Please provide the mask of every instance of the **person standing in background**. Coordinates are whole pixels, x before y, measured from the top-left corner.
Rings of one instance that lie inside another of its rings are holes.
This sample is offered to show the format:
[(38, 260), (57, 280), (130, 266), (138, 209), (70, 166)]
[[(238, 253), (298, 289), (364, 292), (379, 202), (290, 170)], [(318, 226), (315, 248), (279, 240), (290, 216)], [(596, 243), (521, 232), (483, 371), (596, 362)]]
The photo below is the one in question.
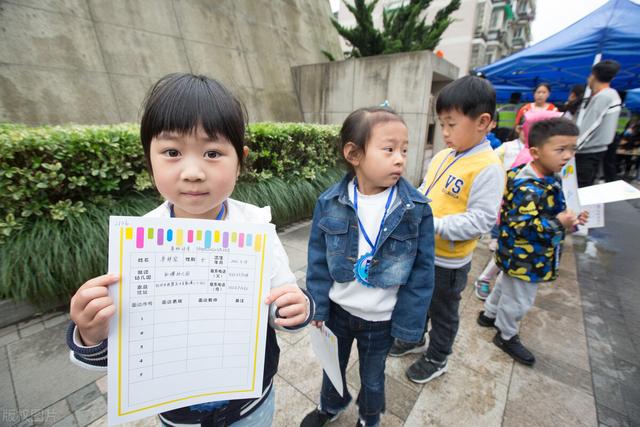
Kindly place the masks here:
[(620, 69), (620, 64), (613, 60), (605, 60), (594, 65), (587, 81), (592, 94), (588, 101), (583, 114), (579, 116), (577, 124), (580, 130), (578, 141), (577, 152), (575, 157), (578, 183), (578, 187), (583, 187), (593, 185), (598, 173), (600, 164), (604, 157), (608, 147), (613, 142), (621, 109), (621, 100), (617, 92), (609, 85)]

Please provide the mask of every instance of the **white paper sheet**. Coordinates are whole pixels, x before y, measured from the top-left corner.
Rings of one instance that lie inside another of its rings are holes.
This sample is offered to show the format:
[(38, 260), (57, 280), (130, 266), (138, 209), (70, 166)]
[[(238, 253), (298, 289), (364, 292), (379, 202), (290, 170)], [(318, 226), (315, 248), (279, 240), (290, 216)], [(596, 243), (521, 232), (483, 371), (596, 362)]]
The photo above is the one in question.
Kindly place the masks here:
[(580, 202), (585, 205), (591, 205), (603, 203), (608, 203), (631, 199), (640, 198), (640, 191), (624, 181), (620, 180), (616, 181), (582, 188), (578, 190)]
[(168, 410), (205, 402), (260, 397), (262, 386), (268, 307), (263, 301), (270, 289), (271, 249), (275, 230), (272, 224), (236, 224), (224, 221), (127, 217), (110, 217), (109, 272), (120, 274), (121, 282), (109, 288), (118, 310), (110, 325), (108, 364), (108, 424), (113, 425), (134, 420)]
[(331, 381), (334, 387), (342, 397), (344, 390), (339, 364), (337, 339), (333, 332), (324, 325), (320, 328), (310, 326), (310, 337), (313, 350), (318, 358), (323, 369)]
[(605, 226), (604, 213), (604, 204), (599, 204), (591, 205), (587, 205), (583, 206), (583, 210), (589, 211), (589, 219), (585, 225), (588, 229), (604, 227)]
[(576, 171), (575, 159), (572, 158), (563, 168), (561, 172), (562, 178), (562, 187), (567, 208), (572, 210), (577, 215), (581, 210), (582, 201), (579, 197), (579, 192)]

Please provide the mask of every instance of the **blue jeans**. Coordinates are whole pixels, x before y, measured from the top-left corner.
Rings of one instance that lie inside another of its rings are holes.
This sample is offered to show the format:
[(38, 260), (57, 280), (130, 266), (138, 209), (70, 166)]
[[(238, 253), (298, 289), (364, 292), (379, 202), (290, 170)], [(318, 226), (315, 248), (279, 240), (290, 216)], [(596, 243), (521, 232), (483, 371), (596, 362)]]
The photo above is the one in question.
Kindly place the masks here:
[[(245, 417), (229, 425), (229, 427), (260, 427), (271, 426), (272, 424), (275, 411), (275, 386), (273, 384), (269, 394), (258, 408), (248, 416)], [(160, 417), (160, 424), (164, 427), (171, 427), (170, 425), (163, 422)], [(200, 424), (193, 424), (193, 426), (200, 426)]]
[(361, 387), (357, 400), (360, 418), (369, 426), (378, 426), (380, 421), (380, 415), (385, 409), (385, 377), (384, 373), (386, 358), (393, 342), (391, 334), (391, 321), (384, 321), (378, 322), (368, 321), (352, 315), (338, 305), (332, 302), (330, 308), (330, 316), (326, 324), (334, 333), (338, 340), (338, 351), (340, 367), (344, 386), (344, 396), (340, 396), (327, 376), (323, 372), (323, 378), (320, 403), (321, 409), (331, 414), (335, 414), (343, 410), (348, 406), (352, 399), (348, 391), (345, 374), (353, 341), (357, 341)]

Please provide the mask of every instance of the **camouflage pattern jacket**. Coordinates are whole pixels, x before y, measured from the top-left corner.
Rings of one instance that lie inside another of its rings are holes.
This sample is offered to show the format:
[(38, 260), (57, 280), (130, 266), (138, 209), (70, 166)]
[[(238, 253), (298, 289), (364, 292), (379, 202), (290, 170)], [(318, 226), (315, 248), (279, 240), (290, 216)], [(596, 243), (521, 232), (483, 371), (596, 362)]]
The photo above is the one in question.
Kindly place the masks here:
[(497, 264), (504, 273), (521, 280), (529, 282), (543, 282), (553, 280), (557, 277), (561, 248), (565, 232), (563, 226), (555, 216), (566, 209), (560, 178), (556, 176), (539, 176), (529, 163), (507, 171), (507, 183), (500, 215), (498, 246), (495, 256)]

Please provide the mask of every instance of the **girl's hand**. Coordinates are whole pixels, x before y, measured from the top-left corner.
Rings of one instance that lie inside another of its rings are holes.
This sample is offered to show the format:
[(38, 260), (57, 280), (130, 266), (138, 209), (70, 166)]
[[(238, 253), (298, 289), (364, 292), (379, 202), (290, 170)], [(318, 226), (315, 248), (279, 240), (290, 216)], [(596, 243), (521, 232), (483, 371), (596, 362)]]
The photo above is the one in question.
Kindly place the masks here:
[(273, 321), (278, 325), (285, 327), (293, 327), (302, 323), (308, 318), (309, 302), (304, 293), (296, 285), (286, 285), (272, 289), (269, 295), (265, 300), (266, 304), (274, 303), (278, 309), (278, 318)]
[(316, 320), (312, 320), (311, 323), (311, 325), (316, 326), (314, 327), (321, 328), (323, 326), (324, 322), (325, 321)]
[(72, 320), (76, 325), (79, 333), (84, 345), (89, 346), (97, 345), (108, 337), (108, 328), (110, 318), (114, 315), (116, 310), (112, 298), (108, 296), (108, 286), (115, 284), (119, 279), (117, 275), (111, 274), (107, 274), (89, 280), (80, 287), (72, 298), (70, 305), (70, 316)]
[(588, 222), (589, 216), (589, 212), (585, 210), (580, 213), (577, 218), (578, 222), (580, 225), (584, 225)]

